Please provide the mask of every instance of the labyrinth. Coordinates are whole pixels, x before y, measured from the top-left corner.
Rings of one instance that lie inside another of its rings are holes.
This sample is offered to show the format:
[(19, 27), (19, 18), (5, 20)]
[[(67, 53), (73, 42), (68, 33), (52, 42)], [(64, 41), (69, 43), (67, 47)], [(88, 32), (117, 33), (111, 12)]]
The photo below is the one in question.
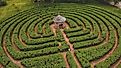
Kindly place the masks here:
[[(66, 5), (60, 6), (56, 5), (51, 7), (46, 8), (42, 8), (36, 7), (26, 10), (17, 13), (9, 17), (0, 23), (0, 67), (7, 68), (91, 68), (121, 68), (121, 15), (100, 7), (91, 5), (78, 6)], [(58, 15), (62, 15), (66, 18), (68, 23), (67, 22), (68, 28), (62, 29), (56, 29), (55, 33), (51, 26), (53, 23), (53, 18)]]

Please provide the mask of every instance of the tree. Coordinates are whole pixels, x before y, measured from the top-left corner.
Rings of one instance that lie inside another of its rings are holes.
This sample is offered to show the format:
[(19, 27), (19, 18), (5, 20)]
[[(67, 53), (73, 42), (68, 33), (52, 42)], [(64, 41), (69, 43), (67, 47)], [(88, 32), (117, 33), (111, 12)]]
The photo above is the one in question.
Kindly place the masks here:
[(119, 1), (121, 0), (114, 0), (114, 5), (119, 4)]
[(55, 2), (55, 0), (32, 0), (32, 2), (38, 5), (38, 6), (43, 5), (47, 6), (48, 5)]
[(119, 3), (121, 0), (107, 0), (105, 1), (114, 2), (114, 5), (119, 4)]
[(55, 0), (44, 0), (46, 4), (47, 3), (51, 3)]
[(0, 6), (5, 6), (6, 5), (6, 1), (4, 0), (0, 0)]

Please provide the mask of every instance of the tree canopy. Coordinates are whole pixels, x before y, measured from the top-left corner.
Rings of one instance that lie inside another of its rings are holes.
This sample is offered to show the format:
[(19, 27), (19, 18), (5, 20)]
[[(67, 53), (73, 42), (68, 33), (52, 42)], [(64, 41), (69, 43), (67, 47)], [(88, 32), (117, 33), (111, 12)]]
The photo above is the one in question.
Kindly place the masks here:
[(118, 4), (121, 0), (105, 0), (107, 1), (114, 2), (114, 5)]
[(4, 0), (0, 0), (0, 6), (5, 6), (6, 5), (6, 1)]

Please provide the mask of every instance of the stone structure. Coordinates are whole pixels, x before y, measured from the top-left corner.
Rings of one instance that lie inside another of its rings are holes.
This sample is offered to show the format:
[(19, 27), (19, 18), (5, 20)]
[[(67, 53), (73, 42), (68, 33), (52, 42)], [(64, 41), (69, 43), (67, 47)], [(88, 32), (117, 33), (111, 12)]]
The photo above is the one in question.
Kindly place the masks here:
[(66, 25), (64, 23), (66, 22), (66, 18), (60, 15), (56, 16), (53, 20), (54, 24), (55, 24), (55, 28), (59, 28), (62, 29), (66, 27)]

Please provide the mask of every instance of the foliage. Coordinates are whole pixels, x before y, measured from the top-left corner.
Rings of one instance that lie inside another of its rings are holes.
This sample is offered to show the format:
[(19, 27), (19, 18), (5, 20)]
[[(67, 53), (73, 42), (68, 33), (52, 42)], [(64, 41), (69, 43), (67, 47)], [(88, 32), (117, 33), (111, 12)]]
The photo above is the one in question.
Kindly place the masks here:
[(6, 1), (2, 0), (0, 0), (0, 6), (5, 6), (7, 4)]
[[(96, 6), (90, 5), (69, 4), (54, 4), (53, 6), (47, 7), (36, 7), (26, 10), (19, 12), (16, 14), (9, 17), (3, 21), (0, 25), (0, 63), (6, 67), (18, 67), (18, 65), (15, 65), (6, 54), (4, 49), (3, 47), (4, 45), (10, 55), (13, 59), (21, 61), (22, 65), (29, 68), (33, 67), (38, 68), (36, 67), (41, 67), (46, 68), (44, 67), (57, 68), (65, 68), (66, 64), (62, 54), (63, 52), (66, 53), (66, 57), (70, 66), (70, 67), (75, 68), (77, 67), (76, 63), (74, 59), (70, 50), (69, 44), (71, 43), (73, 46), (76, 58), (78, 59), (80, 63), (84, 68), (92, 66), (90, 64), (91, 61), (97, 60), (103, 57), (111, 51), (116, 43), (118, 43), (118, 45), (111, 55), (109, 56), (111, 57), (107, 57), (107, 59), (100, 63), (96, 65), (96, 67), (100, 67), (104, 64), (105, 67), (109, 67), (111, 64), (116, 63), (120, 56), (120, 50), (121, 32), (120, 28), (121, 26), (121, 19), (120, 14), (114, 13), (113, 12)], [(64, 31), (68, 38), (70, 43), (67, 43), (64, 38), (62, 33), (58, 28), (56, 31), (57, 36), (54, 36), (54, 34), (51, 29), (50, 26), (52, 23), (52, 18), (57, 15), (60, 14), (66, 17), (67, 19), (68, 28), (66, 29), (65, 27)], [(2, 42), (6, 41), (5, 42), (5, 43)]]

